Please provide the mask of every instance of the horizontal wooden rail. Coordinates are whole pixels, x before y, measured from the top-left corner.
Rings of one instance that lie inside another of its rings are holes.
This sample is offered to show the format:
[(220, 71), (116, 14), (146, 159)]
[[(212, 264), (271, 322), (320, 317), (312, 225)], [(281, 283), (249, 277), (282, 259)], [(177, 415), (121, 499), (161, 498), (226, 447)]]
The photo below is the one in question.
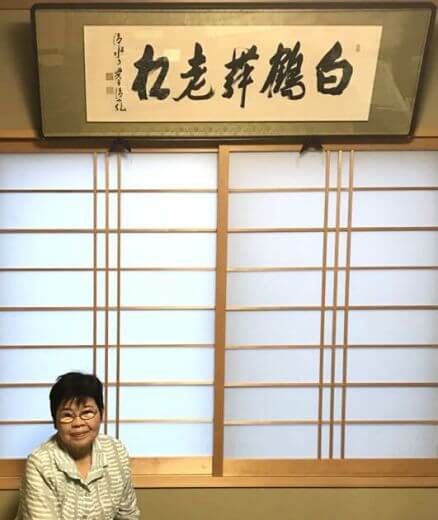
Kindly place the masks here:
[[(225, 346), (225, 350), (283, 350), (320, 349), (322, 346), (315, 344), (243, 344), (239, 345), (229, 345)], [(8, 344), (0, 345), (0, 349), (63, 349), (78, 349), (93, 348), (93, 344), (58, 344), (54, 345), (46, 344)], [(438, 344), (349, 344), (348, 349), (438, 349)], [(121, 344), (122, 349), (152, 348), (200, 348), (213, 349), (215, 344), (199, 343), (169, 344)], [(329, 350), (333, 348), (339, 349), (343, 349), (345, 345), (340, 344), (336, 345), (324, 345), (323, 348)], [(97, 344), (96, 349), (103, 349), (107, 346), (103, 344)], [(108, 344), (108, 348), (117, 348), (116, 344)]]
[[(107, 190), (103, 189), (71, 188), (4, 188), (0, 189), (0, 195), (5, 194), (101, 194), (107, 193), (112, 194), (203, 194), (217, 194), (217, 188), (178, 188), (124, 188), (119, 191), (113, 188)], [(251, 187), (231, 188), (227, 191), (232, 194), (295, 193), (324, 193), (326, 188), (320, 187), (312, 187)], [(438, 186), (433, 186), (427, 185), (421, 186), (415, 185), (397, 186), (389, 185), (387, 186), (359, 186), (352, 188), (352, 192), (386, 192), (390, 191), (399, 192), (424, 191), (438, 191)], [(348, 188), (343, 187), (339, 190), (346, 193), (350, 192)], [(338, 192), (337, 188), (328, 188), (328, 192)]]
[[(339, 420), (287, 419), (238, 419), (234, 420), (225, 420), (224, 425), (229, 427), (242, 426), (297, 426), (338, 425), (346, 424), (352, 426), (411, 426), (415, 425), (424, 426), (438, 426), (438, 420), (404, 419), (353, 419)], [(169, 425), (188, 424), (212, 424), (212, 418), (139, 418), (117, 419), (108, 418), (106, 422), (109, 424), (165, 424)], [(8, 426), (13, 425), (17, 426), (32, 425), (50, 425), (54, 422), (49, 419), (38, 419), (18, 420), (0, 420), (0, 426)]]
[[(314, 460), (292, 459), (284, 460), (272, 459), (224, 459), (224, 477), (211, 477), (211, 457), (183, 457), (165, 458), (155, 457), (151, 458), (131, 458), (134, 485), (138, 488), (231, 487), (438, 487), (438, 459), (348, 459)], [(0, 489), (18, 489), (25, 464), (24, 459), (0, 460)]]
[[(225, 383), (225, 388), (318, 388), (321, 386), (325, 388), (438, 388), (438, 382), (434, 381), (424, 382), (420, 381), (416, 382), (402, 382), (398, 381), (390, 382), (385, 381), (367, 382), (348, 382), (344, 383), (338, 382), (331, 383), (331, 382), (322, 383), (314, 382), (271, 382), (248, 381), (244, 382), (231, 382)], [(159, 380), (155, 381), (120, 381), (119, 387), (168, 387), (203, 386), (213, 386), (213, 381), (185, 380)], [(1, 382), (0, 388), (50, 388), (54, 383), (44, 382)], [(115, 387), (117, 383), (110, 381), (107, 387)]]
[[(327, 310), (325, 311), (343, 311), (347, 310), (352, 311), (433, 311), (438, 310), (438, 305), (354, 305), (346, 306), (342, 305), (334, 306), (333, 305), (321, 306), (280, 305), (276, 306), (231, 306), (225, 309), (229, 312), (287, 312), (291, 311), (300, 312)], [(116, 311), (118, 310), (126, 312), (135, 311), (211, 311), (215, 310), (215, 306), (122, 306), (118, 307), (114, 306), (20, 306), (0, 306), (0, 312), (73, 312), (102, 311)]]
[[(324, 268), (321, 266), (263, 266), (249, 267), (229, 267), (226, 272), (234, 274), (240, 273), (291, 272), (321, 272)], [(201, 266), (186, 267), (182, 266), (153, 266), (143, 267), (140, 266), (136, 267), (121, 267), (119, 272), (215, 272), (215, 267)], [(0, 272), (15, 272), (19, 273), (36, 272), (94, 272), (94, 267), (33, 267), (29, 266), (27, 267), (0, 267)], [(350, 266), (350, 271), (388, 271), (401, 270), (411, 271), (438, 270), (438, 265), (380, 265), (360, 266)], [(97, 267), (96, 272), (106, 272), (106, 267)], [(334, 271), (334, 266), (326, 266), (325, 271)], [(109, 267), (108, 272), (116, 272), (119, 270), (114, 267)], [(343, 266), (338, 266), (336, 270), (343, 271), (347, 269)]]

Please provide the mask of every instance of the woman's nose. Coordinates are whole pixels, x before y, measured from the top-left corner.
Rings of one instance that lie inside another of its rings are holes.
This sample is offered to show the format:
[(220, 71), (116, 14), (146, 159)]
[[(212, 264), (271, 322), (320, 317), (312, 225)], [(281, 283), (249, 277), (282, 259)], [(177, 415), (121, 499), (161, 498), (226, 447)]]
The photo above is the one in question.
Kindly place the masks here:
[(72, 422), (72, 426), (81, 426), (85, 421), (78, 415), (76, 415), (73, 420)]

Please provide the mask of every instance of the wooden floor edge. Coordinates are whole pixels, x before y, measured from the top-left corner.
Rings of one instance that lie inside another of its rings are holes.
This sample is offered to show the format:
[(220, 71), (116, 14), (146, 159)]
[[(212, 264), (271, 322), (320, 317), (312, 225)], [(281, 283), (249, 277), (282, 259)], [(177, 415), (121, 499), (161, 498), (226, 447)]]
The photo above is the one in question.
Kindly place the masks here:
[(134, 475), (133, 479), (135, 488), (186, 488), (190, 487), (227, 488), (254, 488), (296, 488), (332, 488), (343, 487), (347, 488), (376, 487), (382, 488), (387, 487), (438, 487), (438, 477), (223, 477), (201, 476), (164, 476), (158, 477)]
[[(182, 476), (178, 475), (164, 476), (133, 475), (133, 481), (135, 489), (178, 488), (438, 488), (438, 477), (227, 477), (197, 476)], [(18, 490), (20, 486), (20, 477), (0, 477), (0, 490)]]

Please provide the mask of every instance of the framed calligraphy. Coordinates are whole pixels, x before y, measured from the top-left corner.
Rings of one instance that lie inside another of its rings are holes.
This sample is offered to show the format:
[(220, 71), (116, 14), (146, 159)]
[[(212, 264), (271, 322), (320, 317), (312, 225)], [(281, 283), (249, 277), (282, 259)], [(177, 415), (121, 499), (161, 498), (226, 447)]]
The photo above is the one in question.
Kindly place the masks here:
[(320, 136), (407, 136), (412, 132), (416, 100), (435, 11), (433, 4), (359, 4), (284, 5), (225, 7), (170, 5), (101, 5), (97, 6), (35, 5), (32, 12), (37, 50), (41, 106), (41, 127), (43, 137), (139, 137), (151, 139), (200, 139), (278, 138)]

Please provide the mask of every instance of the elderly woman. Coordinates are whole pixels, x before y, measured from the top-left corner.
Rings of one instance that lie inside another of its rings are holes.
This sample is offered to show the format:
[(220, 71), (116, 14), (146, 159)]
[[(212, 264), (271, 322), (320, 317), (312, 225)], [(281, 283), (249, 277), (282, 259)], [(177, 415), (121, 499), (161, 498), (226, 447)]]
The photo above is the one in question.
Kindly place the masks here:
[(103, 410), (102, 383), (93, 375), (71, 372), (59, 377), (50, 392), (50, 408), (57, 433), (32, 453), (28, 458), (20, 496), (20, 505), (16, 520), (116, 520), (132, 520), (140, 518), (132, 482), (127, 451), (121, 442), (99, 433)]

